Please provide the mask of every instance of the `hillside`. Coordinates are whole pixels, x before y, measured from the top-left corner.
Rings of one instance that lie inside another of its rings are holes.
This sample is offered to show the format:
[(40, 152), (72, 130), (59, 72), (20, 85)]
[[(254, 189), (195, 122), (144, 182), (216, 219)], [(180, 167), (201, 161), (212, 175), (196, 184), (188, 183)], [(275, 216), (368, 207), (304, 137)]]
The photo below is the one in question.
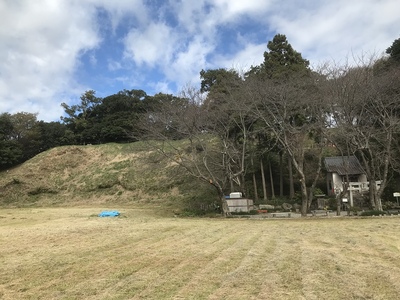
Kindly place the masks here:
[(203, 185), (189, 177), (177, 166), (170, 163), (154, 152), (149, 150), (144, 143), (138, 142), (129, 144), (112, 144), (58, 147), (42, 153), (21, 165), (12, 169), (0, 173), (0, 205), (13, 207), (36, 206), (60, 206), (101, 204), (102, 205), (160, 206), (167, 210), (179, 210), (196, 209), (200, 203), (215, 201), (213, 191), (207, 185)]

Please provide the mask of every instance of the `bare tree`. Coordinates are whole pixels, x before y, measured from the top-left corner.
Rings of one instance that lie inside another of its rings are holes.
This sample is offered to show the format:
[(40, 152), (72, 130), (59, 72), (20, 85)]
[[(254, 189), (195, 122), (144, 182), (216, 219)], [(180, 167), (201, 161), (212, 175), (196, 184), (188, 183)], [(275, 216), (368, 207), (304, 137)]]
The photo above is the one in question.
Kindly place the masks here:
[[(304, 217), (311, 205), (314, 189), (320, 174), (322, 166), (322, 151), (324, 144), (324, 135), (326, 127), (326, 110), (323, 104), (319, 88), (319, 80), (324, 79), (314, 74), (307, 76), (292, 77), (289, 81), (278, 83), (271, 80), (248, 80), (248, 94), (252, 96), (254, 105), (253, 111), (255, 115), (263, 125), (264, 129), (272, 133), (282, 149), (286, 151), (291, 160), (293, 167), (299, 174), (302, 198), (302, 205), (301, 212)], [(305, 159), (306, 153), (313, 149), (316, 162), (312, 176), (305, 172)]]
[[(391, 67), (381, 69), (376, 67), (376, 61), (372, 59), (367, 62), (355, 67), (347, 65), (342, 67), (336, 66), (330, 69), (328, 85), (330, 89), (328, 93), (331, 104), (331, 119), (333, 124), (331, 137), (338, 148), (348, 155), (357, 155), (361, 160), (366, 172), (369, 182), (369, 195), (371, 207), (382, 211), (381, 196), (388, 182), (389, 168), (398, 168), (398, 163), (394, 154), (397, 150), (397, 138), (400, 128), (400, 109), (399, 92), (400, 88), (399, 79), (399, 68)], [(379, 189), (377, 184), (378, 180), (380, 184)]]
[[(247, 162), (249, 131), (253, 123), (248, 118), (249, 113), (247, 106), (239, 105), (236, 94), (228, 95), (231, 101), (225, 105), (221, 105), (218, 109), (209, 110), (203, 104), (203, 96), (199, 91), (189, 87), (182, 92), (180, 99), (163, 103), (159, 107), (157, 111), (150, 112), (146, 117), (142, 126), (149, 144), (157, 151), (176, 164), (184, 168), (193, 177), (208, 183), (215, 188), (224, 214), (229, 214), (224, 194), (235, 187), (245, 190), (243, 178), (247, 169)], [(180, 139), (179, 143), (175, 143), (174, 139)]]

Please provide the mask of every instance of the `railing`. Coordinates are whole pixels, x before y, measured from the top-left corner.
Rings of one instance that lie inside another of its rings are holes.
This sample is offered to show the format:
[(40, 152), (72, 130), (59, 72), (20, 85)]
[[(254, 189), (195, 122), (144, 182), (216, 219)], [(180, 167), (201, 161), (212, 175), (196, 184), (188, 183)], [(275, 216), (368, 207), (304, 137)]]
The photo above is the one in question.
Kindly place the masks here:
[[(349, 182), (349, 191), (360, 192), (358, 193), (368, 192), (370, 183), (368, 182)], [(335, 194), (337, 194), (341, 192), (343, 192), (343, 185), (346, 183), (342, 183), (344, 184), (342, 185), (337, 184), (335, 187)], [(380, 180), (375, 182), (377, 190), (378, 189), (379, 189), (381, 185), (381, 181)]]
[[(369, 188), (370, 182), (349, 182), (349, 190), (353, 191), (357, 191), (360, 193), (369, 191)], [(381, 185), (381, 181), (375, 181), (376, 187), (378, 189), (379, 189)]]

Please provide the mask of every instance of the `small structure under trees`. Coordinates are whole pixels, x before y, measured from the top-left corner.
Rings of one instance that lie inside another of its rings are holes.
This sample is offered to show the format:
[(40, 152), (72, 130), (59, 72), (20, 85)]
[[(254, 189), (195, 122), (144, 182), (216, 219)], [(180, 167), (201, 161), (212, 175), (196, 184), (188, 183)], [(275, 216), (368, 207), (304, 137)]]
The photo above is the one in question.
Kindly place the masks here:
[(241, 192), (234, 192), (227, 196), (226, 195), (226, 200), (229, 212), (249, 212), (254, 209), (254, 203), (252, 199), (243, 198)]
[[(352, 208), (353, 204), (353, 194), (361, 195), (369, 192), (369, 184), (366, 173), (358, 160), (356, 156), (337, 156), (333, 157), (325, 157), (325, 165), (327, 173), (327, 188), (329, 196), (340, 195), (344, 196), (348, 195), (349, 199), (349, 204)], [(380, 186), (380, 181), (375, 181), (377, 190)]]

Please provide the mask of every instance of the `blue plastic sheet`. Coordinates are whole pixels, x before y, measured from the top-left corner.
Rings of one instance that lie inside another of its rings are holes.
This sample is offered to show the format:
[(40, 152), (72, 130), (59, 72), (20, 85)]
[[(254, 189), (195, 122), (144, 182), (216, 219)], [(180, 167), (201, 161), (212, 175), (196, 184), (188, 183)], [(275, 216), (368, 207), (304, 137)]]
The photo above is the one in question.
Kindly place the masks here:
[(103, 211), (97, 216), (102, 217), (116, 217), (120, 215), (121, 214), (117, 211)]

